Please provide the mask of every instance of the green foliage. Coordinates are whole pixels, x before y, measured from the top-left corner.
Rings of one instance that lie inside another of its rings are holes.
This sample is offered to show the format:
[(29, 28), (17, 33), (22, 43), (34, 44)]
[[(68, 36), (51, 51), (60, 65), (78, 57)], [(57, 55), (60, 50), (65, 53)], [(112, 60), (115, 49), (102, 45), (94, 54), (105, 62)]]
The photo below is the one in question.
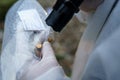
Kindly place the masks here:
[(0, 21), (3, 21), (5, 18), (5, 16), (8, 10), (13, 4), (15, 1), (18, 1), (16, 0), (0, 0)]

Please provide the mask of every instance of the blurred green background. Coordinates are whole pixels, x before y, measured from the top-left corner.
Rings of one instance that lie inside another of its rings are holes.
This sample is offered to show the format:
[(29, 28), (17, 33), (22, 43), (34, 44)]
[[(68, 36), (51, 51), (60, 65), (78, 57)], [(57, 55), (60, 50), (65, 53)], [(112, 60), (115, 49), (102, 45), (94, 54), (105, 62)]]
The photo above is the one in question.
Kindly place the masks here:
[[(76, 17), (75, 15), (73, 18), (66, 27), (61, 33), (55, 33), (55, 40), (52, 44), (53, 47), (55, 51), (56, 55), (57, 58), (59, 62), (63, 67), (67, 75), (70, 76), (71, 74), (72, 67), (74, 59), (74, 57), (79, 41), (82, 34), (83, 33), (85, 24), (80, 23)], [(1, 47), (3, 35), (4, 29), (4, 22), (6, 13), (8, 10), (17, 0), (0, 0), (0, 45)], [(48, 9), (52, 8), (52, 7), (56, 1), (57, 0), (38, 0), (40, 3), (44, 8), (44, 9), (48, 10)]]
[(7, 12), (10, 7), (16, 0), (0, 0), (0, 21), (4, 20), (6, 12)]

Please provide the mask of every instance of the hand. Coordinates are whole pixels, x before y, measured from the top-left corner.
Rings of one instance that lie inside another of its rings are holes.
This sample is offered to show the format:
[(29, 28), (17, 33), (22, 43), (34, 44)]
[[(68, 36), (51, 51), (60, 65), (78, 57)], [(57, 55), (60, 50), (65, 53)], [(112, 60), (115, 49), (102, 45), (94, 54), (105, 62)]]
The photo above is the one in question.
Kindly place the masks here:
[(44, 42), (43, 47), (41, 52), (42, 54), (42, 59), (40, 61), (35, 59), (33, 59), (29, 62), (33, 62), (32, 63), (28, 65), (26, 63), (27, 66), (23, 71), (21, 76), (20, 76), (19, 80), (33, 80), (43, 74), (48, 71), (52, 68), (59, 66), (59, 65), (54, 55), (54, 52), (49, 43), (50, 42)]
[(90, 12), (96, 10), (97, 7), (102, 3), (103, 3), (104, 0), (84, 0), (81, 6), (80, 5), (80, 9), (86, 12)]

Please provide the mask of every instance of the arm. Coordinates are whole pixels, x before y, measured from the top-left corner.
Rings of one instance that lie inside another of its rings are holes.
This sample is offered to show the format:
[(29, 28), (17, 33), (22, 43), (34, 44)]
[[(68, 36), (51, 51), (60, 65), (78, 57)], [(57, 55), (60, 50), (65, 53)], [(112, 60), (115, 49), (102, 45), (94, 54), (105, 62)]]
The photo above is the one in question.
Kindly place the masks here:
[(80, 9), (86, 12), (90, 12), (96, 10), (98, 6), (102, 3), (103, 3), (104, 0), (84, 0), (84, 1), (80, 7)]

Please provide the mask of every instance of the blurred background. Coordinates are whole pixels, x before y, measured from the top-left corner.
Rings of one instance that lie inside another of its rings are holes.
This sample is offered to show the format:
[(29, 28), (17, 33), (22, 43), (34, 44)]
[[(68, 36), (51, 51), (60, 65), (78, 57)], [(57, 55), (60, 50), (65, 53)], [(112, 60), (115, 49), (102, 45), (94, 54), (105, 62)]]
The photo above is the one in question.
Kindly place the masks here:
[[(73, 63), (76, 50), (79, 43), (79, 41), (84, 30), (86, 25), (84, 23), (80, 23), (80, 22), (75, 15), (72, 20), (68, 23), (65, 29), (60, 33), (55, 33), (55, 40), (52, 44), (53, 47), (55, 51), (56, 55), (57, 58), (59, 62), (63, 67), (64, 70), (68, 76), (71, 76), (71, 72)], [(10, 7), (18, 0), (0, 0), (0, 50), (1, 48), (2, 41), (4, 30), (4, 26), (5, 16)], [(55, 4), (56, 0), (38, 0), (45, 10), (46, 10), (49, 14), (51, 10), (53, 5)]]

